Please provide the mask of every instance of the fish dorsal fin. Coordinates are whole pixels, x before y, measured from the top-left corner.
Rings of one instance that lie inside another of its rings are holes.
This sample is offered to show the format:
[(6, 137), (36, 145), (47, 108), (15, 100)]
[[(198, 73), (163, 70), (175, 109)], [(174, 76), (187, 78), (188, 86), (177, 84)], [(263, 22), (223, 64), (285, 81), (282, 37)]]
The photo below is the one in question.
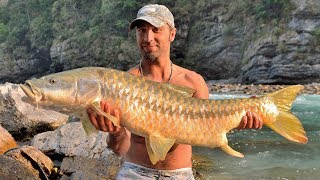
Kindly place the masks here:
[(96, 101), (95, 101), (91, 103), (91, 108), (92, 106), (93, 111), (99, 115), (106, 117), (111, 121), (112, 121), (113, 124), (119, 127), (120, 127), (120, 123), (118, 119), (115, 117), (111, 115), (104, 112), (100, 107), (100, 103)]
[(146, 145), (149, 157), (152, 164), (156, 164), (156, 162), (160, 160), (164, 160), (167, 154), (170, 149), (174, 144), (175, 143), (175, 139), (171, 139), (153, 135), (149, 135), (151, 136), (145, 138), (146, 142)]
[(194, 94), (195, 90), (189, 87), (185, 86), (178, 85), (166, 83), (161, 83), (162, 86), (166, 88), (174, 91), (183, 95), (184, 95), (188, 97), (190, 97)]

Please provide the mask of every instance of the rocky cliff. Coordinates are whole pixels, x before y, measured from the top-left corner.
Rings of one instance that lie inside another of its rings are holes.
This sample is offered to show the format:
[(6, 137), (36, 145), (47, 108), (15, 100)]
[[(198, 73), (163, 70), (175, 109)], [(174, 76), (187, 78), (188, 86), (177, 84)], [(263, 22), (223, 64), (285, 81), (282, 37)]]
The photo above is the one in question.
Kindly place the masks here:
[[(171, 52), (174, 63), (193, 69), (204, 76), (208, 80), (219, 80), (219, 82), (250, 84), (305, 84), (313, 82), (320, 82), (320, 0), (283, 0), (278, 1), (268, 0), (242, 1), (238, 0), (234, 1), (211, 0), (187, 1), (180, 0), (178, 1), (163, 1), (171, 9), (176, 19), (176, 25), (178, 33)], [(0, 83), (9, 82), (17, 83), (34, 76), (85, 66), (104, 66), (124, 70), (136, 64), (139, 58), (139, 54), (135, 44), (134, 32), (128, 32), (127, 26), (141, 6), (152, 1), (124, 1), (113, 3), (106, 1), (67, 1), (57, 0), (43, 7), (38, 7), (39, 12), (30, 13), (33, 0), (28, 4), (5, 1), (0, 6), (11, 13), (18, 7), (24, 7), (21, 17), (27, 17), (25, 30), (18, 33), (24, 35), (20, 41), (14, 41), (9, 38), (1, 41), (0, 56)], [(8, 15), (3, 12), (8, 18), (0, 18), (0, 26), (9, 27), (10, 20), (14, 19), (12, 14)], [(8, 38), (13, 32), (7, 31)], [(41, 10), (48, 12), (42, 15)], [(51, 20), (48, 24), (46, 20)], [(40, 17), (49, 17), (45, 19)]]

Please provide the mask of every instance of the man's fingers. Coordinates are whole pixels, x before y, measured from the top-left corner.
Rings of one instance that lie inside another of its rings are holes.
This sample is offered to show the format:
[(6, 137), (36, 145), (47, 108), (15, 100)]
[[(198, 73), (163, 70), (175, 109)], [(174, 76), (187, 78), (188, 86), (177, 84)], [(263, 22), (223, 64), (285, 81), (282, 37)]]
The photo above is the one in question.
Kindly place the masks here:
[[(104, 117), (104, 119), (106, 126), (108, 130), (108, 132), (112, 131), (110, 132), (114, 131), (114, 127), (112, 122), (106, 117)], [(109, 103), (106, 103), (104, 108), (104, 112), (108, 113), (106, 114), (111, 114), (111, 107)]]
[(242, 117), (242, 119), (240, 123), (240, 124), (237, 129), (240, 130), (245, 128), (247, 124), (247, 116), (243, 116), (245, 117)]
[(258, 129), (260, 125), (260, 118), (254, 114), (253, 116), (254, 122), (254, 128)]
[[(120, 115), (118, 110), (114, 110), (114, 116), (118, 119), (120, 119)], [(120, 129), (120, 127), (116, 126), (114, 126), (114, 129), (117, 133)]]
[(262, 128), (264, 123), (263, 122), (259, 116), (259, 123), (260, 121), (258, 129), (261, 129)]
[(107, 128), (105, 123), (104, 116), (98, 115), (98, 117), (97, 117), (100, 130), (103, 131), (107, 131)]
[(251, 112), (247, 112), (246, 115), (248, 120), (247, 121), (247, 126), (248, 128), (252, 128), (253, 126), (253, 120), (252, 113)]
[(87, 111), (89, 118), (91, 122), (95, 127), (98, 131), (99, 129), (99, 125), (96, 118), (92, 109), (88, 108)]

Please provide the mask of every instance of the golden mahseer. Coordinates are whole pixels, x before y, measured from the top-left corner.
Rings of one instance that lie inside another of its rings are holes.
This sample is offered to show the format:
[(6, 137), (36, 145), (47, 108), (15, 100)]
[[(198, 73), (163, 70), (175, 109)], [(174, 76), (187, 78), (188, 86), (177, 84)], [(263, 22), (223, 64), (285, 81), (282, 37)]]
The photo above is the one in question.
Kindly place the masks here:
[[(219, 147), (224, 151), (232, 156), (243, 157), (243, 154), (232, 149), (228, 144), (226, 133), (238, 126), (243, 116), (250, 111), (260, 116), (264, 124), (291, 141), (304, 144), (308, 141), (305, 130), (297, 117), (290, 112), (292, 104), (303, 85), (293, 85), (273, 93), (252, 98), (243, 98), (219, 100), (192, 98), (193, 90), (186, 87), (164, 83), (155, 82), (142, 77), (134, 76), (126, 72), (102, 67), (86, 67), (48, 75), (37, 79), (31, 79), (20, 85), (27, 96), (38, 106), (58, 111), (63, 113), (80, 117), (86, 134), (98, 132), (90, 121), (86, 112), (87, 108), (92, 108), (96, 113), (107, 117), (117, 126), (123, 126), (133, 133), (145, 137), (147, 150), (150, 160), (153, 164), (160, 160), (164, 160), (168, 152), (174, 143), (189, 144), (194, 146)], [(120, 111), (121, 121), (100, 109), (100, 101), (104, 99)]]

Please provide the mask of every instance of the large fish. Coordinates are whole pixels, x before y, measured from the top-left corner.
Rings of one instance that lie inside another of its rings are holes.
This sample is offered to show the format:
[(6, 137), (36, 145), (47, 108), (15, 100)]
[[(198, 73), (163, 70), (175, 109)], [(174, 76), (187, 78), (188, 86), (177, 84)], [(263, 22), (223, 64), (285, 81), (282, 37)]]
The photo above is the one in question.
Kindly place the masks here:
[(145, 137), (147, 149), (151, 162), (155, 164), (159, 160), (163, 160), (174, 143), (189, 144), (196, 146), (219, 147), (224, 151), (232, 156), (243, 157), (243, 154), (232, 149), (229, 144), (225, 134), (239, 125), (242, 118), (248, 110), (260, 116), (264, 124), (291, 141), (299, 143), (306, 143), (308, 139), (299, 119), (289, 111), (297, 93), (304, 87), (300, 85), (291, 86), (276, 92), (263, 96), (255, 98), (220, 100), (200, 99), (192, 97), (193, 90), (189, 88), (180, 86), (154, 82), (141, 77), (134, 76), (126, 72), (98, 67), (86, 67), (49, 75), (38, 79), (27, 80), (21, 87), (28, 96), (39, 106), (52, 109), (64, 113), (80, 117), (86, 133), (93, 133), (97, 131), (89, 120), (85, 109), (90, 107), (98, 114), (108, 117), (115, 125), (120, 126), (119, 121), (114, 117), (103, 112), (100, 108), (100, 101), (103, 99), (111, 103), (113, 107), (119, 108), (122, 116), (121, 124), (133, 133)]

